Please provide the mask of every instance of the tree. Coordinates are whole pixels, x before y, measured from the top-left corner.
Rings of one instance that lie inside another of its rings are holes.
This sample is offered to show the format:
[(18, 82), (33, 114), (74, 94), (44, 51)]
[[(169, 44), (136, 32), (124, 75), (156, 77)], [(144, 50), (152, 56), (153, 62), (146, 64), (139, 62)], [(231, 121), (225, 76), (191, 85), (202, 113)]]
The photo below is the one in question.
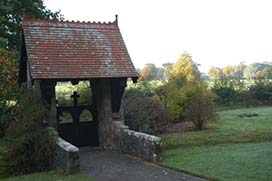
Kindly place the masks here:
[(253, 100), (255, 100), (258, 105), (263, 104), (271, 105), (272, 103), (272, 83), (270, 81), (259, 79), (261, 80), (255, 80), (255, 84), (251, 85), (248, 90), (251, 98), (253, 98)]
[[(171, 80), (171, 81), (163, 86), (161, 94), (162, 96), (162, 101), (165, 106), (168, 110), (173, 119), (179, 122), (185, 120), (183, 119), (190, 121), (194, 121), (194, 116), (206, 116), (204, 112), (207, 111), (207, 115), (211, 115), (210, 112), (213, 112), (213, 101), (215, 97), (213, 93), (207, 89), (203, 81), (186, 81), (186, 83), (181, 89), (176, 85), (176, 81)], [(203, 122), (203, 126), (207, 120), (207, 117), (200, 118), (197, 121)], [(197, 100), (198, 99), (203, 102), (198, 103)], [(198, 129), (202, 129), (200, 127), (196, 126)], [(195, 103), (196, 105), (192, 105)], [(201, 107), (206, 106), (208, 107)]]
[(244, 69), (245, 71), (246, 65), (242, 62), (241, 61), (238, 65), (237, 67), (236, 65), (236, 79), (243, 79)]
[(163, 80), (164, 70), (163, 68), (159, 67), (157, 68), (156, 79), (159, 80)]
[(212, 67), (208, 70), (208, 74), (211, 79), (215, 80), (230, 79), (239, 79), (239, 80), (243, 78), (244, 69), (246, 68), (246, 64), (245, 66), (243, 62), (242, 62), (237, 65), (229, 65), (222, 68), (223, 69), (216, 67)]
[(0, 55), (0, 73), (1, 71), (0, 80), (0, 94), (1, 102), (4, 103), (8, 98), (8, 100), (12, 99), (12, 94), (14, 94), (13, 88), (15, 87), (17, 80), (17, 66), (18, 52), (20, 41), (20, 34), (22, 27), (22, 12), (24, 8), (26, 15), (31, 18), (50, 19), (62, 19), (62, 15), (58, 12), (53, 12), (47, 9), (43, 4), (43, 0), (4, 0), (0, 2)]
[(245, 68), (244, 73), (244, 77), (248, 79), (255, 79), (257, 74), (258, 77), (260, 75), (260, 71), (261, 73), (265, 68), (270, 67), (272, 67), (271, 65), (263, 63), (254, 63), (249, 65)]
[(230, 79), (241, 79), (243, 78), (243, 74), (244, 70), (246, 67), (243, 63), (242, 61), (240, 64), (236, 65), (229, 65), (224, 67), (223, 70), (223, 71), (225, 78)]
[(151, 63), (147, 63), (149, 64), (145, 64), (145, 66), (141, 71), (141, 76), (146, 80), (156, 80), (157, 78), (157, 69), (155, 65)]
[(6, 101), (10, 100), (15, 97), (14, 96), (15, 91), (14, 90), (15, 87), (17, 82), (18, 69), (16, 64), (16, 60), (17, 56), (16, 57), (16, 52), (12, 51), (8, 51), (0, 48), (0, 107), (4, 106), (6, 103)]
[(171, 74), (172, 78), (177, 80), (178, 79), (183, 79), (187, 81), (200, 80), (200, 73), (198, 69), (198, 65), (194, 62), (192, 60), (192, 56), (188, 53), (186, 52), (185, 51), (177, 61), (176, 63), (172, 65), (172, 69)]
[(209, 91), (206, 89), (196, 84), (197, 85), (190, 85), (193, 86), (197, 86), (194, 88), (189, 88), (194, 90), (189, 100), (185, 103), (184, 108), (184, 115), (187, 121), (191, 121), (196, 129), (201, 130), (202, 130), (207, 122), (208, 121), (213, 119), (216, 117), (213, 100), (215, 96)]
[(16, 93), (17, 74), (18, 70), (17, 67), (15, 60), (16, 60), (16, 52), (12, 51), (8, 51), (0, 48), (0, 137), (4, 136), (4, 130), (6, 129), (7, 125), (7, 124), (10, 120), (6, 121), (8, 120), (6, 118), (9, 113), (9, 108), (10, 108), (8, 103), (16, 98)]
[[(161, 99), (164, 105), (168, 110), (171, 116), (175, 119), (183, 120), (183, 108), (184, 104), (188, 99), (190, 96), (186, 94), (184, 94), (184, 88), (191, 82), (199, 82), (200, 80), (200, 73), (199, 71), (196, 63), (192, 61), (192, 56), (186, 52), (181, 55), (181, 56), (177, 61), (176, 63), (172, 65), (171, 74), (171, 78), (169, 82), (163, 86), (161, 88), (160, 93)], [(166, 64), (165, 67), (169, 68), (169, 64)]]
[(169, 82), (169, 81), (171, 77), (172, 64), (173, 65), (172, 63), (165, 63), (161, 66), (163, 66), (163, 71), (164, 69), (163, 75), (163, 79), (165, 82)]
[(0, 30), (0, 47), (6, 49), (13, 50), (17, 49), (18, 50), (21, 39), (20, 38), (20, 34), (22, 27), (22, 12), (24, 8), (27, 16), (32, 18), (49, 19), (63, 19), (63, 16), (59, 13), (61, 12), (53, 12), (45, 7), (43, 3), (43, 0), (3, 0), (1, 1), (0, 2), (0, 25), (1, 23)]
[(230, 65), (227, 66), (223, 68), (223, 72), (226, 78), (230, 79), (234, 79), (235, 77), (235, 70), (234, 66)]
[(224, 78), (224, 75), (223, 70), (217, 67), (212, 67), (208, 70), (208, 74), (211, 79), (216, 80), (220, 80)]
[[(186, 98), (181, 94), (181, 88), (178, 86), (176, 81), (172, 80), (167, 83), (163, 85), (159, 91), (159, 95), (165, 108), (169, 111), (169, 113), (173, 119), (182, 119), (182, 107), (184, 104)], [(181, 86), (184, 87), (184, 85)]]
[[(244, 84), (239, 80), (235, 81), (228, 79), (222, 79), (224, 80), (215, 81), (213, 86), (211, 89), (212, 92), (218, 96), (217, 102), (223, 105), (227, 105), (231, 104), (231, 105), (236, 102), (239, 101), (239, 96), (238, 91), (236, 91), (235, 87), (238, 87), (238, 90), (241, 91), (244, 89), (242, 88)], [(235, 85), (236, 83), (237, 85), (237, 86)]]
[(0, 125), (0, 129), (2, 129), (5, 121), (4, 117), (9, 114), (11, 107), (7, 103), (11, 100), (18, 98), (18, 92), (16, 88), (18, 68), (17, 65), (19, 45), (21, 40), (20, 36), (22, 28), (22, 12), (25, 8), (25, 13), (28, 17), (32, 18), (49, 19), (62, 19), (62, 15), (58, 12), (53, 12), (47, 9), (43, 4), (43, 0), (2, 0), (0, 3), (0, 61)]
[(257, 71), (255, 74), (255, 78), (257, 79), (261, 79), (262, 77), (262, 71)]
[(249, 79), (253, 79), (255, 77), (256, 69), (256, 65), (255, 67), (252, 63), (251, 65), (249, 65), (245, 68), (244, 73), (244, 78)]
[(271, 79), (272, 77), (272, 67), (267, 67), (263, 70), (262, 75), (262, 77), (265, 79)]

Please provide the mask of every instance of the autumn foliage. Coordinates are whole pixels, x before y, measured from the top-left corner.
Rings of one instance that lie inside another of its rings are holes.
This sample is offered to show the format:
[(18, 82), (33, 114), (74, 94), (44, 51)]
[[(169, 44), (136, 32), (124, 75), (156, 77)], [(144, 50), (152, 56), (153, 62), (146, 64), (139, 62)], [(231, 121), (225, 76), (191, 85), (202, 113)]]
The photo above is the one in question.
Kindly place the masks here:
[(146, 64), (144, 68), (142, 69), (140, 73), (142, 78), (144, 78), (146, 80), (156, 80), (157, 78), (158, 68), (156, 68), (154, 64)]
[(8, 51), (3, 49), (0, 49), (0, 94), (1, 101), (2, 103), (13, 98), (14, 94), (14, 90), (16, 86), (17, 83), (18, 69), (16, 62), (17, 56), (16, 52), (12, 51)]
[(172, 79), (176, 80), (179, 79), (183, 79), (187, 81), (192, 81), (201, 79), (200, 78), (200, 72), (198, 69), (198, 65), (192, 60), (192, 56), (189, 53), (185, 52), (184, 52), (176, 62), (172, 65), (172, 69), (171, 76), (172, 74)]

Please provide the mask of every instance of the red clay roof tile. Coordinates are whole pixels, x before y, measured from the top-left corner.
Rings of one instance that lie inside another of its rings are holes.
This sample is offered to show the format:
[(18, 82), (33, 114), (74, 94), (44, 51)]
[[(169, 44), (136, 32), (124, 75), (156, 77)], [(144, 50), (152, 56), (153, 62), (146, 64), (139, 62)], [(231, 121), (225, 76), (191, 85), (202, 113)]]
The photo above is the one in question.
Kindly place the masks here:
[(24, 38), (31, 75), (32, 79), (78, 79), (110, 77), (138, 77), (138, 75), (131, 60), (121, 34), (118, 26), (117, 21), (108, 23), (71, 22), (65, 21), (45, 20), (29, 19), (25, 17), (23, 23), (23, 28)]

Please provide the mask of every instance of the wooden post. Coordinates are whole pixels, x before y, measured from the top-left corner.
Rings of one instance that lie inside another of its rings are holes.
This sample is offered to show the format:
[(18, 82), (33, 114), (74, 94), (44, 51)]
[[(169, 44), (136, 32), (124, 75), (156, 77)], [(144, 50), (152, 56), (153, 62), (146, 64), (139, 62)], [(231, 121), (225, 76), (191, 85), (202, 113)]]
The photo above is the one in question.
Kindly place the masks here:
[(55, 128), (57, 127), (56, 109), (56, 96), (55, 91), (56, 81), (44, 80), (43, 79), (40, 83), (42, 99), (48, 104), (49, 112), (49, 117), (48, 115), (49, 121), (49, 125)]

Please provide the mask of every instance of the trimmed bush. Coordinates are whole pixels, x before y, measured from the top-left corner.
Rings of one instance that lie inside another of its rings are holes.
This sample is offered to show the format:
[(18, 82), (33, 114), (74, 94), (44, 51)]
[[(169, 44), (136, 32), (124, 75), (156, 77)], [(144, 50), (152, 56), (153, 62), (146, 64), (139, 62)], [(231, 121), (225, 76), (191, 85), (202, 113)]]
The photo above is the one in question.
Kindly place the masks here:
[(239, 116), (237, 117), (244, 118), (248, 118), (260, 116), (259, 115), (258, 113), (242, 113), (237, 115)]
[(168, 126), (169, 122), (169, 117), (167, 112), (163, 107), (159, 100), (155, 98), (147, 97), (139, 94), (138, 89), (136, 94), (136, 92), (128, 92), (125, 96), (125, 124), (129, 126), (129, 128), (138, 131), (152, 134), (156, 134), (160, 133), (165, 132)]

